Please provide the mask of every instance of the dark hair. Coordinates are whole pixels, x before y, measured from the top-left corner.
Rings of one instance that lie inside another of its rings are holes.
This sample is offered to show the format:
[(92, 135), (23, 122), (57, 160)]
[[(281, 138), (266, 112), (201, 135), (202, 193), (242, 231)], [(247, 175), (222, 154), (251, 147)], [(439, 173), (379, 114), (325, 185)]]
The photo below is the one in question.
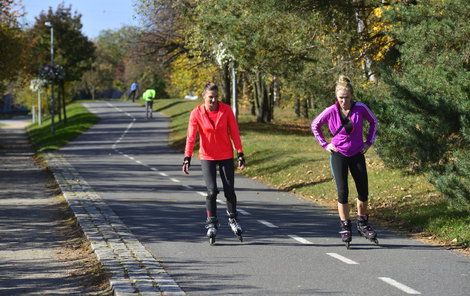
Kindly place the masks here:
[(210, 82), (207, 82), (203, 90), (202, 95), (203, 97), (207, 91), (213, 91), (218, 92), (218, 88), (217, 84), (214, 83), (209, 81)]

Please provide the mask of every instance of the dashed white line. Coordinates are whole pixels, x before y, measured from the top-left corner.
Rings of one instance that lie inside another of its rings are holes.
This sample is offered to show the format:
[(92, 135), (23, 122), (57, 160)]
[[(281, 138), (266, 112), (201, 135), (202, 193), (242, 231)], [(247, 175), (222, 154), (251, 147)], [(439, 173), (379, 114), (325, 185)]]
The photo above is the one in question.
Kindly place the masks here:
[(408, 294), (413, 294), (418, 295), (422, 294), (420, 292), (413, 289), (392, 279), (387, 277), (377, 277), (381, 280), (399, 289)]
[(168, 177), (168, 175), (166, 173), (162, 172), (159, 173), (161, 176)]
[(190, 189), (192, 189), (192, 186), (190, 185), (182, 184), (183, 187)]
[(298, 236), (294, 235), (288, 235), (288, 236), (297, 241), (303, 244), (313, 244), (312, 242), (308, 241), (308, 240)]
[(237, 209), (237, 211), (243, 215), (252, 215), (250, 213), (242, 209)]
[(176, 183), (180, 183), (181, 181), (175, 178), (170, 178), (170, 180)]
[(153, 171), (157, 171), (159, 170), (153, 167), (151, 167), (149, 168)]
[(336, 253), (326, 253), (326, 254), (343, 262), (347, 264), (360, 264), (350, 259)]
[(225, 204), (225, 202), (219, 199), (216, 200), (216, 201), (221, 204)]
[(136, 160), (136, 163), (138, 163), (142, 165), (144, 164), (139, 160)]
[(279, 228), (279, 227), (267, 221), (263, 220), (256, 220), (260, 223), (270, 228)]

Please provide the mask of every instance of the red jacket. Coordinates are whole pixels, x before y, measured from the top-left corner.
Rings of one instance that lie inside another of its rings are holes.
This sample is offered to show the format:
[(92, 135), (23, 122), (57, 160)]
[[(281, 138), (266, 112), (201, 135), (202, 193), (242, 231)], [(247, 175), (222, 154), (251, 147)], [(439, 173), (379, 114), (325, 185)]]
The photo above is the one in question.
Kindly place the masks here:
[(203, 104), (195, 107), (191, 113), (188, 125), (185, 152), (185, 156), (192, 156), (197, 133), (199, 133), (200, 143), (199, 158), (205, 160), (223, 160), (233, 158), (233, 145), (238, 153), (243, 151), (237, 122), (231, 108), (226, 104), (219, 102), (219, 108), (217, 112), (217, 119), (213, 125), (205, 109)]

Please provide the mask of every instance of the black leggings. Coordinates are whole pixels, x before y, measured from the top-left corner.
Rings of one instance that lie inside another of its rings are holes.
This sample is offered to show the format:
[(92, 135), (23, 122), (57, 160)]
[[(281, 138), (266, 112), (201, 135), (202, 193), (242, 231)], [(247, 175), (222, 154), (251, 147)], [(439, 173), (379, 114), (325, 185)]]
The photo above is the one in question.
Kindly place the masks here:
[(228, 214), (232, 218), (236, 217), (236, 203), (237, 201), (234, 188), (234, 166), (233, 159), (229, 159), (225, 160), (201, 160), (202, 173), (207, 189), (206, 205), (207, 217), (217, 217), (217, 203), (216, 201), (218, 192), (216, 183), (217, 165), (219, 166), (219, 172), (222, 182), (224, 190), (224, 195), (225, 195)]
[(330, 159), (332, 173), (336, 183), (338, 195), (338, 202), (342, 204), (347, 204), (349, 191), (348, 188), (348, 168), (355, 182), (359, 200), (364, 202), (368, 200), (368, 180), (365, 159), (364, 155), (360, 153), (354, 156), (347, 157), (337, 152), (332, 152)]

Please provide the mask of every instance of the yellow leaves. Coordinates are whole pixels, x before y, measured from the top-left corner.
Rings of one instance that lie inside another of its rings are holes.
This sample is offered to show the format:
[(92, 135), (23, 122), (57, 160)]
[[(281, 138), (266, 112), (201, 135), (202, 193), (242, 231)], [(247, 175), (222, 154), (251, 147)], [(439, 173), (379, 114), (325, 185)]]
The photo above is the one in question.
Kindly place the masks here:
[(181, 97), (181, 98), (192, 92), (197, 96), (206, 81), (212, 80), (215, 75), (217, 68), (213, 65), (204, 63), (201, 58), (195, 57), (191, 59), (185, 55), (181, 55), (171, 65), (171, 70), (169, 75), (170, 83), (169, 91), (172, 96)]

